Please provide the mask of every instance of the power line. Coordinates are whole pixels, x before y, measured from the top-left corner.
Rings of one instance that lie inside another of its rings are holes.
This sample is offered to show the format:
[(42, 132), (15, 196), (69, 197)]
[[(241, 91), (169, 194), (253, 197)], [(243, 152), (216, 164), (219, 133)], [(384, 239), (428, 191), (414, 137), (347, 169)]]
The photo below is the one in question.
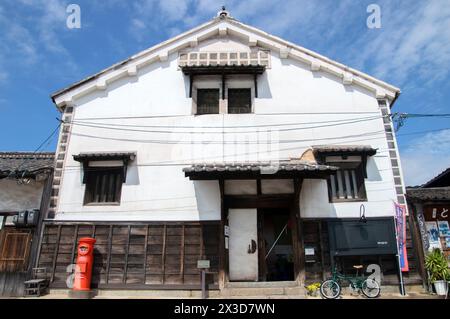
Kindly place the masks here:
[(423, 117), (450, 117), (450, 114), (426, 114), (408, 113), (401, 113), (399, 114), (404, 114), (408, 117), (412, 117), (410, 118), (416, 117), (414, 118)]
[[(151, 163), (141, 164), (135, 166), (181, 166), (190, 165), (194, 162), (201, 160), (211, 159), (215, 159), (227, 157), (231, 157), (260, 154), (265, 154), (270, 153), (287, 151), (292, 150), (297, 150), (304, 146), (296, 146), (294, 147), (277, 149), (273, 150), (268, 150), (252, 152), (248, 152), (236, 154), (219, 154), (215, 156), (199, 158), (195, 159), (184, 159), (183, 162), (178, 162), (178, 163), (174, 160), (160, 161), (156, 161)], [(369, 136), (360, 140), (356, 140), (346, 141), (354, 143), (362, 141), (375, 140), (379, 139), (384, 138), (384, 131), (379, 132), (369, 132), (365, 134), (349, 135), (345, 137), (344, 136), (332, 137), (310, 140), (297, 140), (297, 142), (313, 141), (335, 139), (339, 139), (356, 137)], [(397, 134), (400, 136), (420, 134), (426, 133), (446, 130), (450, 130), (450, 128), (443, 128), (445, 129), (430, 130), (426, 131), (414, 132), (402, 134)], [(75, 170), (79, 170), (79, 166), (67, 166), (63, 171)], [(378, 149), (378, 156), (381, 154), (386, 153), (388, 149)], [(288, 160), (290, 158), (277, 158), (278, 161)], [(378, 135), (383, 133), (383, 136), (379, 137), (369, 137), (372, 136)], [(337, 145), (341, 143), (328, 143), (331, 145), (335, 144)], [(136, 141), (141, 143), (143, 141)], [(112, 139), (110, 138), (105, 138), (106, 139)]]
[(203, 145), (208, 144), (216, 144), (223, 145), (221, 144), (229, 145), (242, 144), (246, 145), (249, 144), (253, 145), (254, 144), (258, 145), (271, 144), (281, 143), (283, 144), (288, 143), (311, 142), (327, 140), (344, 139), (356, 137), (356, 138), (360, 137), (378, 135), (383, 134), (384, 138), (385, 131), (383, 130), (378, 131), (342, 136), (326, 137), (322, 138), (306, 139), (284, 140), (278, 140), (242, 141), (224, 141), (204, 140), (200, 141), (196, 140), (167, 140), (145, 139), (131, 139), (110, 137), (77, 133), (72, 133), (72, 135), (77, 136), (89, 138), (118, 141), (127, 142), (141, 143), (156, 144), (176, 144), (184, 145), (199, 144)]
[[(32, 153), (31, 156), (36, 155), (36, 153), (44, 147), (45, 147), (50, 143), (52, 138), (59, 129), (61, 125), (61, 123), (59, 123), (47, 138), (42, 142), (39, 145)], [(15, 169), (15, 170), (10, 172), (8, 175), (9, 178), (14, 172), (15, 172), (19, 171), (22, 166), (26, 163), (27, 159), (24, 159)]]
[[(77, 136), (89, 138), (108, 140), (127, 142), (139, 143), (158, 144), (259, 144), (282, 143), (282, 144), (289, 143), (307, 142), (311, 142), (336, 139), (345, 139), (355, 137), (361, 137), (375, 135), (385, 134), (385, 130), (380, 130), (378, 131), (368, 132), (366, 133), (342, 136), (326, 137), (322, 138), (306, 139), (285, 140), (271, 141), (210, 141), (212, 140), (204, 141), (198, 141), (194, 140), (182, 141), (173, 140), (133, 139), (119, 138), (94, 135), (78, 133), (72, 133), (72, 135)], [(407, 133), (400, 134), (396, 134), (397, 137), (423, 134), (448, 130), (450, 130), (450, 127), (446, 128)], [(367, 140), (366, 138), (361, 141)]]
[(425, 114), (405, 113), (399, 113), (397, 112), (392, 114), (392, 119), (395, 124), (395, 131), (397, 132), (404, 126), (407, 119), (414, 118), (440, 118), (438, 117), (446, 118), (450, 117), (450, 114)]
[(344, 122), (354, 120), (360, 120), (377, 118), (380, 116), (373, 116), (367, 117), (345, 119), (313, 122), (313, 121), (304, 122), (284, 123), (263, 124), (255, 125), (236, 125), (228, 126), (224, 125), (220, 126), (199, 126), (167, 125), (146, 125), (128, 124), (108, 123), (73, 120), (65, 123), (96, 125), (118, 127), (128, 127), (151, 128), (166, 128), (199, 129), (219, 129), (228, 128), (232, 129), (241, 128), (248, 128), (271, 127), (285, 126), (302, 125), (304, 124), (309, 125), (314, 124), (335, 123)]
[[(344, 115), (367, 114), (379, 114), (379, 111), (374, 112), (370, 111), (362, 112), (352, 111), (354, 112), (290, 112), (278, 113), (274, 112), (270, 113), (253, 113), (250, 115), (261, 116), (278, 116), (301, 115)], [(77, 118), (78, 121), (103, 120), (112, 120), (135, 119), (146, 119), (157, 118), (155, 119), (164, 118), (191, 117), (195, 115), (192, 114), (177, 114), (173, 115), (153, 115), (131, 116), (104, 117)], [(218, 115), (225, 115), (223, 114), (215, 114)]]
[[(160, 130), (146, 130), (142, 129), (122, 128), (105, 126), (86, 124), (81, 124), (77, 122), (72, 122), (73, 125), (78, 125), (78, 126), (95, 128), (112, 130), (121, 131), (140, 132), (149, 133), (155, 133), (172, 134), (176, 133), (183, 134), (225, 134), (248, 133), (257, 133), (262, 131), (249, 130), (251, 131), (201, 131), (197, 132), (193, 131), (182, 131)], [(329, 127), (346, 125), (348, 124), (352, 124), (380, 119), (387, 116), (377, 116), (375, 117), (359, 119), (350, 119), (345, 122), (340, 122), (332, 124), (327, 124), (314, 126), (302, 127), (298, 127), (282, 128), (276, 129), (277, 132), (288, 131), (292, 131), (310, 129)]]
[[(190, 165), (196, 162), (208, 160), (215, 160), (219, 158), (223, 159), (233, 157), (251, 155), (262, 155), (270, 153), (280, 152), (294, 150), (299, 150), (299, 146), (294, 147), (273, 150), (265, 151), (261, 151), (247, 152), (235, 154), (219, 154), (215, 156), (210, 156), (199, 158), (195, 158), (176, 160), (156, 161), (148, 163), (144, 163), (136, 164), (137, 167), (143, 167), (150, 166), (158, 167), (183, 166)], [(263, 161), (267, 162), (273, 162), (286, 161), (292, 158), (290, 157), (284, 157), (286, 158), (266, 159)], [(81, 168), (77, 165), (71, 165), (65, 167), (64, 171), (72, 170), (77, 171)], [(378, 155), (385, 153), (387, 154), (387, 149), (378, 149)], [(91, 168), (87, 167), (86, 170), (95, 170), (95, 168)], [(235, 158), (233, 161), (237, 161)]]

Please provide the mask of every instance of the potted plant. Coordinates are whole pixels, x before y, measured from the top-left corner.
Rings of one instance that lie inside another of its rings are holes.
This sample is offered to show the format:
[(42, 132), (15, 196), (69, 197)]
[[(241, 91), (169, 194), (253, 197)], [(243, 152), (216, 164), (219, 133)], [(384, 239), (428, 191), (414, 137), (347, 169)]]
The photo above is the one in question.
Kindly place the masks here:
[(446, 258), (443, 254), (440, 249), (435, 249), (425, 257), (425, 266), (429, 274), (430, 281), (433, 283), (435, 290), (437, 294), (443, 296), (447, 294), (447, 282), (450, 278), (450, 274)]
[(318, 292), (320, 288), (321, 284), (319, 283), (314, 283), (305, 287), (309, 296), (316, 297), (318, 296)]

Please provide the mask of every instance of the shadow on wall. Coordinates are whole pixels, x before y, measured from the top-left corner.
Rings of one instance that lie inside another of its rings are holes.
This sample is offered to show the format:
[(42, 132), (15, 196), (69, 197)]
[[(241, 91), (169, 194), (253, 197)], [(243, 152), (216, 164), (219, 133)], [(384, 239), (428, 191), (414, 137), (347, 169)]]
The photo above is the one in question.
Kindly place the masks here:
[(319, 179), (304, 179), (300, 195), (300, 213), (302, 218), (314, 218), (318, 216), (323, 217), (329, 218), (333, 218), (337, 217), (337, 213), (336, 209), (334, 205), (330, 204), (329, 199), (327, 181)]
[(100, 250), (94, 247), (94, 264), (92, 270), (92, 277), (91, 286), (94, 290), (98, 288), (100, 283), (101, 283), (101, 277), (103, 268), (107, 266), (105, 265), (104, 264), (104, 254), (102, 254)]
[(221, 220), (220, 196), (219, 182), (215, 180), (210, 181), (193, 181), (197, 206), (200, 220)]
[(368, 157), (367, 162), (367, 167), (366, 165), (367, 173), (367, 180), (370, 181), (382, 181), (382, 177), (381, 176), (375, 160), (373, 157)]
[(140, 183), (138, 168), (136, 160), (135, 162), (134, 160), (127, 169), (127, 173), (125, 186), (126, 185), (139, 185)]
[(270, 99), (272, 98), (272, 94), (270, 88), (270, 86), (268, 78), (267, 71), (260, 75), (259, 75), (257, 79), (258, 91), (258, 99)]

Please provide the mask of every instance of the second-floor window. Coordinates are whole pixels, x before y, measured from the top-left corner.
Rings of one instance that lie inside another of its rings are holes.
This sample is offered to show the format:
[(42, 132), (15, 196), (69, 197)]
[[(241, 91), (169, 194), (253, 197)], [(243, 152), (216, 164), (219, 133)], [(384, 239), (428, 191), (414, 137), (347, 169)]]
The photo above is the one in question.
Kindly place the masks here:
[(84, 174), (87, 174), (86, 181), (86, 186), (84, 202), (85, 205), (92, 204), (120, 204), (121, 191), (123, 182), (123, 167), (89, 167), (89, 170)]
[(328, 178), (328, 184), (330, 199), (331, 202), (354, 201), (364, 201), (367, 199), (365, 187), (364, 166), (361, 162), (347, 162), (343, 163), (331, 163), (329, 164), (341, 168), (336, 173)]
[(251, 89), (228, 89), (228, 113), (234, 114), (239, 113), (251, 113)]
[(197, 92), (197, 114), (219, 114), (219, 89), (198, 89)]

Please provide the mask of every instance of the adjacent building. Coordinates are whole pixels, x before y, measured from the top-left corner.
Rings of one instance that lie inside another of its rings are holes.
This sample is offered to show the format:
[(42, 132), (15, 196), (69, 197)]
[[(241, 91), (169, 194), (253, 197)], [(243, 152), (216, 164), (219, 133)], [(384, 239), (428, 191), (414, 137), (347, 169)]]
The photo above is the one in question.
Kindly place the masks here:
[(426, 278), (426, 272), (423, 268), (424, 262), (424, 257), (429, 252), (436, 248), (440, 249), (448, 259), (450, 268), (450, 232), (449, 228), (450, 216), (450, 168), (419, 187), (415, 187), (407, 188), (407, 198), (409, 207), (415, 227), (415, 234), (417, 250), (420, 254), (421, 268), (424, 278)]
[(48, 206), (52, 182), (52, 177), (54, 162), (54, 153), (12, 152), (0, 152), (0, 296), (23, 296), (24, 280), (30, 278), (37, 254), (41, 222)]
[[(85, 235), (97, 238), (93, 286), (104, 289), (200, 289), (199, 263), (208, 265), (208, 288), (224, 291), (239, 281), (241, 286), (264, 287), (266, 283), (275, 281), (295, 287), (322, 280), (335, 262), (351, 273), (355, 264), (377, 264), (381, 266), (383, 284), (398, 284), (398, 265), (394, 218), (394, 203), (405, 204), (405, 193), (398, 149), (390, 117), (391, 110), (400, 92), (398, 88), (292, 43), (237, 21), (223, 10), (213, 20), (139, 53), (98, 73), (53, 94), (52, 98), (62, 117), (62, 125), (57, 149), (51, 200), (43, 228), (38, 265), (50, 269), (52, 288), (66, 287), (67, 266), (75, 261), (77, 240)], [(416, 268), (416, 253), (408, 236), (409, 271), (403, 274), (407, 284), (422, 283)]]

